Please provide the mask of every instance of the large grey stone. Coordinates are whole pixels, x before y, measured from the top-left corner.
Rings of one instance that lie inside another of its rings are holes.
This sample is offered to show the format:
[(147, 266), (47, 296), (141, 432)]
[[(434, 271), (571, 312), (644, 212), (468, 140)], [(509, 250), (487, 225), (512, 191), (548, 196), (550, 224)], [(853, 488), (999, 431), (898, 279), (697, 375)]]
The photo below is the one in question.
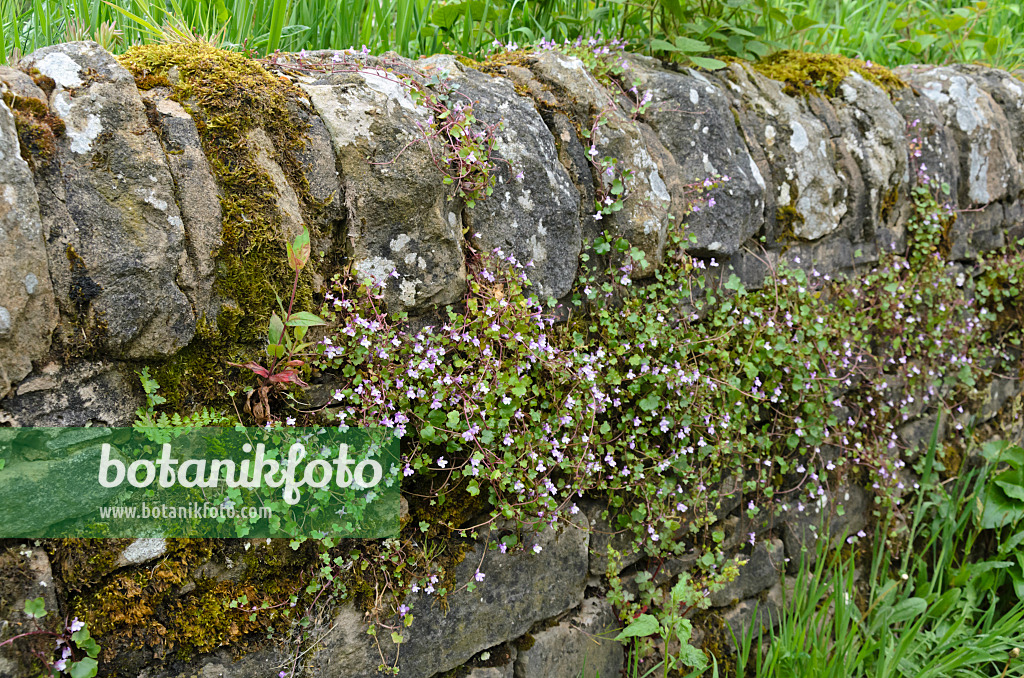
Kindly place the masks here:
[(0, 400), (9, 393), (12, 387), (32, 371), (32, 361), (42, 359), (48, 351), (52, 333), (58, 321), (57, 309), (50, 278), (43, 225), (40, 217), (37, 192), (28, 166), (20, 154), (18, 136), (13, 115), (6, 105), (0, 104)]
[(739, 64), (732, 64), (719, 76), (734, 108), (745, 110), (749, 115), (740, 117), (749, 146), (756, 143), (763, 150), (770, 170), (771, 180), (766, 182), (774, 192), (777, 214), (786, 216), (777, 236), (808, 240), (815, 240), (837, 231), (848, 210), (849, 187), (837, 174), (838, 152), (828, 128), (811, 110), (806, 100), (793, 98), (784, 93), (781, 84)]
[(482, 124), (495, 128), (496, 141), (492, 172), (497, 181), (492, 195), (476, 202), (476, 206), (465, 210), (463, 215), (473, 248), (487, 252), (497, 249), (515, 256), (520, 263), (528, 265), (526, 272), (538, 296), (559, 298), (567, 294), (575, 281), (578, 258), (581, 247), (580, 196), (566, 170), (559, 162), (555, 141), (531, 99), (517, 94), (512, 83), (504, 78), (494, 78), (461, 66), (449, 56), (433, 58), (419, 65), (428, 75), (433, 71), (447, 72), (457, 87), (454, 95), (456, 102), (463, 97), (473, 104), (473, 114)]
[[(676, 160), (682, 184), (691, 187), (676, 203), (692, 200), (701, 209), (686, 216), (686, 232), (697, 239), (687, 248), (694, 253), (721, 257), (735, 253), (746, 240), (757, 234), (764, 224), (766, 182), (748, 150), (720, 84), (691, 69), (679, 73), (649, 68), (642, 61), (630, 60), (629, 75), (639, 80), (641, 96), (650, 91), (652, 98), (643, 117)], [(706, 195), (716, 203), (708, 208), (702, 184), (704, 179), (730, 179)]]
[(901, 67), (894, 72), (934, 103), (943, 117), (945, 126), (951, 131), (958, 147), (961, 180), (959, 184), (959, 207), (983, 205), (1009, 197), (1016, 197), (1024, 184), (1024, 169), (1018, 159), (1012, 129), (1002, 109), (985, 90), (974, 76), (949, 67)]
[(283, 669), (289, 677), (293, 676), (291, 669), (296, 658), (284, 648), (264, 647), (237, 657), (228, 649), (222, 649), (212, 654), (203, 656), (188, 662), (170, 660), (144, 668), (137, 674), (139, 678), (277, 678)]
[(50, 97), (50, 108), (63, 122), (67, 131), (57, 138), (58, 174), (40, 180), (41, 210), (54, 289), (64, 320), (64, 341), (74, 344), (84, 334), (92, 346), (101, 345), (112, 356), (134, 359), (164, 358), (187, 344), (195, 334), (196, 316), (177, 280), (187, 260), (183, 222), (174, 198), (173, 183), (160, 143), (148, 124), (145, 109), (131, 74), (95, 42), (77, 42), (42, 48), (23, 59), (20, 65), (52, 78), (56, 85)]
[(712, 606), (719, 607), (727, 605), (734, 600), (747, 598), (769, 588), (773, 583), (777, 582), (785, 569), (785, 552), (782, 540), (773, 538), (765, 542), (757, 542), (749, 556), (743, 556), (747, 562), (740, 567), (738, 576), (722, 588), (712, 592), (709, 597)]
[[(674, 158), (647, 124), (635, 119), (620, 107), (618, 102), (601, 86), (579, 58), (552, 51), (542, 51), (530, 55), (530, 66), (537, 79), (552, 90), (559, 102), (573, 117), (580, 128), (592, 132), (586, 145), (592, 164), (606, 158), (614, 159), (615, 165), (600, 172), (595, 168), (594, 175), (607, 195), (614, 179), (630, 175), (631, 179), (624, 182), (623, 209), (597, 220), (596, 205), (589, 218), (583, 218), (583, 234), (585, 242), (605, 231), (624, 238), (644, 253), (647, 263), (632, 267), (630, 277), (641, 278), (651, 275), (662, 261), (672, 214), (681, 214), (685, 200)], [(595, 126), (594, 121), (599, 119), (603, 122)]]
[(220, 201), (220, 191), (209, 165), (194, 121), (181, 104), (171, 98), (169, 87), (157, 87), (141, 93), (150, 114), (150, 120), (155, 123), (174, 183), (185, 234), (185, 246), (188, 254), (187, 263), (179, 278), (182, 289), (192, 304), (198, 320), (205, 317), (208, 323), (215, 322), (219, 309), (214, 292), (216, 267), (213, 255), (222, 242), (222, 213)]
[(329, 132), (343, 188), (351, 259), (357, 276), (385, 284), (385, 299), (392, 310), (416, 313), (458, 300), (466, 289), (466, 278), (461, 207), (452, 188), (443, 184), (444, 175), (434, 161), (443, 150), (431, 146), (437, 142), (426, 137), (430, 124), (428, 110), (412, 101), (407, 84), (396, 74), (369, 63), (355, 72), (335, 73), (301, 85)]
[[(480, 652), (523, 635), (535, 623), (558, 615), (582, 603), (587, 571), (587, 520), (580, 514), (573, 525), (559, 531), (548, 528), (526, 537), (527, 550), (503, 555), (491, 551), (480, 568), (487, 578), (472, 592), (462, 588), (447, 596), (447, 610), (441, 610), (439, 601), (422, 593), (412, 595), (406, 602), (412, 606), (414, 623), (402, 633), (405, 638), (398, 659), (401, 676), (423, 678), (458, 667)], [(350, 607), (343, 607), (338, 612), (311, 665), (314, 674), (326, 678), (371, 678), (381, 662), (381, 653), (390, 664), (394, 663), (397, 648), (388, 637), (379, 637), (379, 649), (367, 634), (364, 619)], [(479, 545), (467, 553), (464, 561), (458, 566), (456, 579), (459, 584), (472, 580), (481, 558)], [(535, 544), (542, 548), (538, 554), (531, 548)]]
[[(802, 562), (811, 565), (816, 561), (818, 540), (827, 538), (831, 540), (860, 530), (867, 522), (868, 499), (863, 489), (857, 486), (845, 485), (833, 491), (826, 491), (815, 503), (806, 505), (798, 503), (790, 506), (787, 512), (782, 536), (788, 561), (787, 570), (791, 575), (798, 570)], [(837, 505), (843, 505), (843, 515), (839, 515)]]
[(873, 236), (876, 229), (885, 226), (893, 226), (898, 215), (897, 200), (906, 201), (906, 190), (909, 179), (909, 165), (906, 123), (892, 103), (887, 93), (854, 71), (840, 83), (836, 96), (831, 101), (842, 130), (842, 142), (855, 161), (864, 185), (864, 204), (860, 217), (863, 227), (853, 229), (868, 237)]
[(528, 649), (519, 652), (514, 667), (514, 678), (589, 678), (618, 676), (622, 670), (624, 662), (624, 652), (622, 644), (613, 640), (622, 626), (609, 603), (605, 599), (589, 598), (583, 601), (581, 608), (576, 614), (554, 626), (534, 634), (534, 644)]

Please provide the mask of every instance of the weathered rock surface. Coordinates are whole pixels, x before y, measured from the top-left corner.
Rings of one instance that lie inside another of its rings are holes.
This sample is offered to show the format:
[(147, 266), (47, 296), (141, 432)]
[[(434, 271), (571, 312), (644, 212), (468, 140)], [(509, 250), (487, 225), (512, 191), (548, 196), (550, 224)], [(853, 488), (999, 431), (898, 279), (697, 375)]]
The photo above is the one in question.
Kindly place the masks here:
[[(585, 68), (581, 60), (552, 51), (543, 51), (531, 55), (531, 68), (538, 81), (550, 88), (560, 105), (569, 111), (581, 129), (588, 130), (593, 134), (586, 152), (592, 165), (612, 157), (615, 164), (594, 168), (594, 173), (606, 196), (610, 198), (613, 180), (632, 177), (623, 182), (622, 209), (609, 215), (596, 215), (596, 206), (589, 219), (583, 218), (583, 240), (590, 240), (606, 230), (625, 239), (645, 253), (646, 264), (637, 265), (630, 273), (631, 277), (640, 278), (651, 275), (662, 260), (672, 211), (679, 212), (685, 203), (681, 185), (677, 185), (679, 174), (673, 158), (649, 126), (628, 114)], [(595, 126), (594, 121), (600, 118), (604, 123)]]
[[(766, 183), (737, 128), (736, 122), (720, 84), (693, 70), (677, 73), (649, 68), (641, 60), (630, 61), (630, 74), (640, 79), (640, 92), (650, 91), (653, 97), (641, 119), (648, 123), (674, 158), (680, 173), (681, 185), (688, 187), (672, 206), (693, 200), (699, 210), (686, 217), (686, 232), (697, 239), (687, 248), (694, 253), (719, 257), (733, 254), (750, 238), (758, 233), (764, 223)], [(703, 184), (705, 180), (723, 180), (722, 186), (706, 194), (715, 201), (710, 209), (706, 200), (697, 200), (704, 195)]]
[(65, 341), (75, 343), (80, 333), (103, 346), (111, 355), (132, 359), (157, 358), (171, 355), (190, 341), (195, 332), (196, 317), (177, 280), (187, 260), (183, 223), (174, 197), (172, 180), (162, 148), (147, 121), (145, 109), (130, 73), (96, 43), (80, 42), (44, 48), (25, 57), (20, 64), (52, 78), (56, 86), (49, 100), (50, 109), (63, 121), (67, 131), (56, 140), (60, 174), (39, 186), (51, 277), (65, 324)]
[(583, 601), (581, 608), (576, 614), (554, 626), (534, 634), (534, 643), (530, 648), (519, 652), (514, 667), (514, 678), (590, 678), (619, 675), (624, 665), (624, 652), (622, 644), (613, 640), (622, 626), (608, 602), (602, 599), (589, 598)]
[(384, 285), (386, 301), (393, 310), (414, 313), (459, 300), (466, 287), (466, 279), (461, 208), (452, 188), (446, 186), (434, 159), (438, 149), (431, 150), (431, 141), (425, 138), (430, 118), (425, 108), (414, 103), (399, 76), (368, 64), (358, 72), (330, 74), (302, 87), (329, 132), (343, 186), (350, 253), (356, 274)]
[(1002, 109), (972, 75), (949, 67), (901, 67), (896, 73), (934, 103), (942, 115), (946, 128), (951, 131), (959, 150), (961, 180), (958, 193), (960, 207), (980, 206), (1009, 197), (1016, 197), (1024, 184), (1024, 171), (1016, 153), (1017, 143), (1014, 139), (1012, 129)]
[[(37, 193), (28, 165), (21, 157), (14, 117), (7, 106), (0, 104), (0, 218), (0, 399), (8, 394), (12, 387), (32, 371), (32, 361), (42, 359), (49, 349), (51, 336), (58, 320), (56, 304), (51, 283), (45, 243), (46, 234), (40, 217)], [(5, 83), (4, 90), (12, 89)]]
[[(862, 488), (855, 486), (841, 486), (833, 492), (826, 491), (816, 504), (791, 506), (785, 524), (782, 537), (788, 559), (787, 572), (793, 575), (799, 568), (802, 561), (813, 565), (817, 556), (816, 545), (819, 539), (834, 539), (842, 535), (857, 533), (866, 524), (867, 495)], [(842, 516), (837, 506), (842, 506)]]
[(204, 318), (210, 323), (215, 322), (219, 309), (213, 290), (216, 270), (214, 252), (221, 245), (222, 217), (219, 189), (212, 173), (193, 119), (181, 104), (170, 98), (170, 89), (163, 87), (157, 87), (141, 93), (151, 119), (156, 122), (158, 137), (164, 150), (169, 170), (174, 181), (174, 188), (184, 228), (187, 262), (179, 278), (182, 290), (188, 297), (198, 321)]
[(770, 170), (769, 188), (774, 191), (777, 219), (782, 216), (782, 223), (777, 224), (777, 238), (787, 234), (798, 239), (815, 240), (837, 231), (848, 210), (849, 187), (837, 173), (837, 150), (829, 131), (810, 109), (806, 101), (785, 95), (780, 84), (738, 64), (732, 64), (719, 76), (734, 108), (746, 111), (749, 115), (740, 118), (749, 147), (753, 141), (763, 150)]
[[(415, 620), (405, 635), (397, 661), (403, 675), (423, 678), (458, 667), (481, 651), (522, 635), (536, 622), (558, 615), (581, 604), (587, 572), (587, 521), (580, 515), (575, 526), (557, 532), (548, 528), (526, 541), (528, 550), (503, 556), (490, 554), (479, 568), (486, 578), (473, 592), (462, 589), (447, 595), (448, 611), (440, 610), (434, 598), (420, 593), (406, 601), (413, 609)], [(351, 608), (342, 607), (313, 662), (314, 674), (327, 678), (371, 678), (381, 660), (380, 653), (366, 632), (362, 617)], [(457, 568), (457, 582), (471, 581), (481, 559), (478, 545)], [(390, 639), (381, 637), (379, 650), (393, 662), (396, 650)], [(539, 554), (531, 548), (535, 544), (541, 547)]]
[(735, 600), (746, 598), (766, 589), (779, 579), (785, 568), (785, 552), (783, 542), (778, 539), (772, 539), (766, 542), (759, 542), (754, 546), (752, 554), (744, 557), (747, 562), (739, 568), (739, 573), (736, 579), (710, 594), (710, 604), (715, 607), (721, 607), (729, 604)]
[(134, 420), (136, 411), (145, 401), (138, 387), (138, 379), (127, 366), (108, 362), (80, 362), (64, 366), (58, 363), (48, 363), (18, 386), (14, 395), (0, 401), (0, 426), (63, 426), (68, 427), (92, 425), (119, 426), (130, 426)]
[(526, 272), (540, 297), (561, 297), (568, 293), (576, 278), (576, 265), (581, 247), (580, 196), (558, 158), (555, 141), (530, 98), (518, 95), (510, 81), (485, 75), (475, 70), (462, 67), (448, 56), (429, 59), (422, 66), (426, 72), (447, 71), (457, 85), (456, 100), (465, 97), (472, 103), (475, 117), (484, 125), (495, 127), (496, 140), (492, 171), (497, 181), (492, 195), (478, 201), (475, 207), (464, 211), (463, 217), (471, 246), (483, 252), (491, 252), (498, 249), (527, 266)]

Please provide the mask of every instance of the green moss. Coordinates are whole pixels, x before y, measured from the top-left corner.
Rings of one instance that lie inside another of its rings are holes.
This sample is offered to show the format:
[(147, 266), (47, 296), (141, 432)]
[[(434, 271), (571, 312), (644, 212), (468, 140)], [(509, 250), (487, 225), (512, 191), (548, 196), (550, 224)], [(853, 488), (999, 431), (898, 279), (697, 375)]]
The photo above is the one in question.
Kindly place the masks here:
[[(243, 552), (244, 572), (237, 576), (205, 576), (199, 567), (237, 542), (172, 539), (167, 554), (154, 563), (141, 568), (108, 572), (101, 582), (69, 600), (70, 612), (87, 622), (92, 633), (104, 645), (104, 658), (109, 661), (126, 649), (145, 646), (177, 651), (179, 656), (186, 657), (195, 652), (208, 652), (223, 646), (244, 647), (246, 638), (276, 625), (286, 625), (308, 605), (303, 589), (313, 554), (309, 547), (293, 553), (286, 543), (278, 541), (268, 548), (258, 544), (250, 555)], [(293, 608), (288, 602), (291, 595), (299, 595), (299, 603)], [(245, 603), (232, 605), (241, 598)]]
[[(262, 128), (273, 143), (272, 152), (299, 197), (306, 224), (315, 224), (323, 206), (312, 199), (297, 154), (305, 147), (308, 125), (294, 113), (302, 94), (287, 80), (273, 76), (258, 63), (238, 53), (221, 50), (202, 42), (132, 47), (119, 60), (135, 77), (140, 88), (169, 84), (174, 99), (183, 105), (194, 119), (205, 154), (221, 191), (222, 245), (216, 253), (217, 269), (216, 291), (231, 303), (225, 306), (215, 322), (204, 322), (193, 343), (157, 372), (171, 408), (182, 412), (225, 399), (216, 383), (225, 379), (225, 361), (257, 357), (270, 313), (276, 308), (275, 291), (283, 295), (291, 288), (292, 272), (288, 269), (275, 186), (270, 176), (259, 166), (247, 137), (254, 130)], [(313, 279), (319, 272), (313, 266), (302, 274), (296, 308), (312, 308)]]
[(783, 50), (753, 64), (754, 68), (768, 77), (783, 82), (786, 93), (792, 96), (805, 95), (823, 92), (829, 96), (834, 96), (843, 80), (852, 72), (856, 72), (866, 79), (889, 93), (907, 87), (905, 83), (888, 69), (877, 65), (839, 55), (829, 54), (814, 54), (791, 50)]
[(525, 634), (525, 635), (513, 641), (515, 646), (519, 652), (524, 652), (532, 648), (536, 641), (535, 637), (530, 634)]
[(34, 171), (54, 160), (56, 156), (56, 138), (65, 134), (65, 125), (59, 117), (51, 114), (45, 103), (35, 98), (17, 97), (7, 91), (3, 96), (3, 100), (13, 113), (22, 156)]
[(804, 218), (794, 206), (792, 204), (778, 207), (776, 212), (777, 234), (776, 239), (779, 241), (795, 239), (795, 227), (800, 224), (804, 223)]

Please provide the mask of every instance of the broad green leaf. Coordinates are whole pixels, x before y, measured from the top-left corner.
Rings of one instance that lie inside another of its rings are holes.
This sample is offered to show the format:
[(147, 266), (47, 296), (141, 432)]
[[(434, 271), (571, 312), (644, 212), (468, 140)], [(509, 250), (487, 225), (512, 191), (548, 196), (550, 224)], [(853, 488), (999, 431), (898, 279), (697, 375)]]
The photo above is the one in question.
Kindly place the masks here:
[(641, 614), (622, 631), (615, 639), (617, 641), (633, 637), (647, 637), (659, 633), (660, 629), (660, 624), (655, 616), (648, 614)]
[(279, 316), (275, 313), (273, 313), (270, 318), (268, 332), (268, 340), (270, 344), (280, 344), (285, 327), (283, 322)]
[(909, 620), (921, 615), (927, 610), (927, 603), (923, 598), (913, 597), (902, 601), (893, 607), (889, 618), (889, 622), (894, 624)]
[(97, 675), (98, 669), (98, 663), (96, 659), (91, 657), (87, 657), (70, 665), (69, 671), (71, 678), (92, 678)]
[(326, 321), (312, 313), (305, 311), (300, 311), (292, 314), (289, 318), (286, 324), (291, 327), (309, 327), (327, 325)]
[(704, 68), (708, 70), (717, 70), (727, 67), (726, 63), (717, 59), (707, 57), (689, 56), (689, 60), (695, 65), (701, 68)]

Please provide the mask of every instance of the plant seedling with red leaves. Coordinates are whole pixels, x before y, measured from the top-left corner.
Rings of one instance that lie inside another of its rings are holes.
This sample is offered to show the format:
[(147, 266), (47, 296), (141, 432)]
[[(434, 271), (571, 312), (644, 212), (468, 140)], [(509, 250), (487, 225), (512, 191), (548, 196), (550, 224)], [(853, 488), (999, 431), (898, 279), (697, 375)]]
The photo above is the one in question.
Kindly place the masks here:
[(266, 365), (253, 361), (243, 364), (229, 363), (233, 366), (248, 369), (262, 379), (261, 385), (247, 393), (245, 409), (261, 424), (272, 419), (268, 397), (273, 393), (283, 391), (290, 384), (305, 387), (309, 385), (301, 379), (299, 370), (306, 365), (305, 355), (314, 342), (303, 341), (310, 327), (326, 325), (325, 321), (315, 314), (305, 311), (294, 311), (300, 273), (308, 263), (311, 252), (309, 229), (305, 228), (292, 242), (286, 243), (288, 265), (294, 272), (291, 296), (286, 310), (279, 295), (277, 299), (282, 314), (272, 313), (269, 321), (266, 352), (269, 360)]

